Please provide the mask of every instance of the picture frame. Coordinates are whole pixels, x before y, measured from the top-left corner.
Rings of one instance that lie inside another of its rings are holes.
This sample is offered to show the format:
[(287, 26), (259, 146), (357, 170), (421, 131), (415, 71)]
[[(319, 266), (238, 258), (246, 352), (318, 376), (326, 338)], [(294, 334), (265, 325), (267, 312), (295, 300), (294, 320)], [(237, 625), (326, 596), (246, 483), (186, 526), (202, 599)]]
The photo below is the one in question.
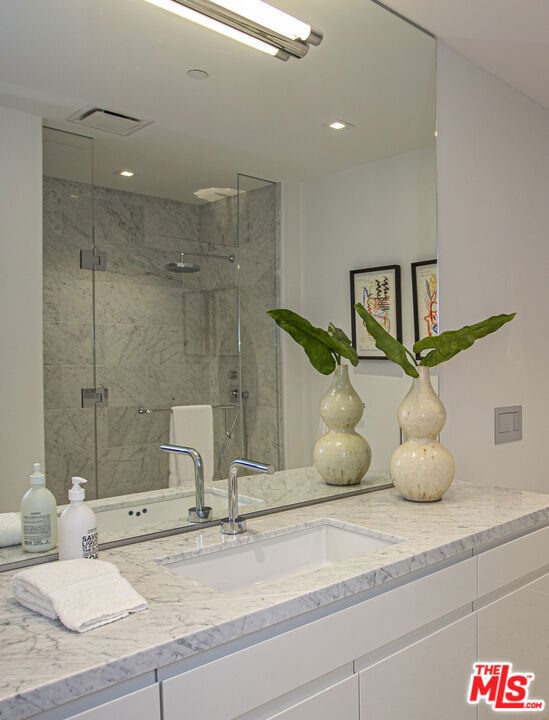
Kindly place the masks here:
[(438, 322), (438, 266), (437, 259), (411, 263), (414, 322), (414, 334), (415, 342), (426, 337), (438, 335), (439, 331)]
[(388, 265), (379, 267), (365, 268), (350, 271), (351, 312), (352, 316), (352, 343), (357, 352), (358, 359), (387, 359), (382, 351), (377, 349), (373, 338), (367, 331), (354, 306), (358, 302), (362, 303), (368, 311), (395, 338), (402, 342), (400, 265)]

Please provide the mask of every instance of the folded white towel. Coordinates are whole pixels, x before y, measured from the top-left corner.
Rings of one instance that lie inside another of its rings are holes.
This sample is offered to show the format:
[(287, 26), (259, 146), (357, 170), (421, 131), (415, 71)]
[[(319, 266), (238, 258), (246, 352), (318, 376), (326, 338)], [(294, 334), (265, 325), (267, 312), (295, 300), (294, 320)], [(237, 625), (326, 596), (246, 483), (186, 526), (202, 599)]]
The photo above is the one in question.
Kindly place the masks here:
[[(204, 471), (204, 478), (207, 483), (213, 479), (214, 469), (213, 411), (211, 405), (172, 406), (170, 417), (170, 443), (193, 448), (198, 451), (202, 458)], [(169, 488), (188, 484), (194, 487), (194, 465), (192, 459), (189, 455), (177, 453), (170, 453), (169, 462)]]
[(24, 570), (13, 576), (12, 585), (15, 597), (21, 604), (30, 609), (52, 619), (58, 618), (68, 629), (83, 632), (114, 621), (147, 608), (147, 603), (120, 574), (117, 567), (111, 563), (93, 559), (76, 559), (46, 563)]
[(4, 547), (13, 545), (17, 545), (21, 543), (21, 521), (19, 513), (11, 512), (13, 513), (0, 513), (0, 547)]

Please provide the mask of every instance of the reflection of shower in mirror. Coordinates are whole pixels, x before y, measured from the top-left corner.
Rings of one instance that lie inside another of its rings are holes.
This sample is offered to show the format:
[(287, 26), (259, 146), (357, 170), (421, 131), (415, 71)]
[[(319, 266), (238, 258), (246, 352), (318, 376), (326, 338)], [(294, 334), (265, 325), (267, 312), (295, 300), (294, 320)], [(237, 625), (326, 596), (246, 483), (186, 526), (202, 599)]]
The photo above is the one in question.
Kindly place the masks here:
[(236, 262), (236, 258), (234, 254), (228, 256), (208, 253), (188, 253), (180, 252), (180, 261), (172, 263), (165, 264), (165, 269), (170, 272), (179, 273), (194, 273), (200, 271), (200, 266), (196, 264), (186, 262), (184, 259), (185, 254), (193, 256), (213, 258), (224, 259), (232, 263)]

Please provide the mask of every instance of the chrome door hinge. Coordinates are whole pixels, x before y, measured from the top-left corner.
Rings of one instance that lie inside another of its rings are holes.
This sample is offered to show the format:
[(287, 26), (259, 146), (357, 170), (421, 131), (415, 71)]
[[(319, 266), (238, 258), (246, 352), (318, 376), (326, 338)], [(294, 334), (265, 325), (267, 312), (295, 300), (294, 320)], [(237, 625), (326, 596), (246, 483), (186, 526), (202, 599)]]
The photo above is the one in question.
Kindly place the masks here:
[(91, 407), (108, 407), (108, 388), (101, 386), (94, 388), (81, 388), (82, 402), (82, 408)]
[(92, 249), (81, 249), (80, 254), (80, 267), (81, 269), (105, 271), (107, 266), (107, 253)]

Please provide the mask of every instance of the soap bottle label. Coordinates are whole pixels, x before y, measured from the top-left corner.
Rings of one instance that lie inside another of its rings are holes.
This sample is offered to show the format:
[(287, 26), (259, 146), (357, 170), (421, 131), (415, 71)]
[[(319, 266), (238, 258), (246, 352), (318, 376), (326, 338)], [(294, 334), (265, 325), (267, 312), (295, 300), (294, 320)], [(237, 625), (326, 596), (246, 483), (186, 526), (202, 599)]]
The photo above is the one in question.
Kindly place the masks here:
[(51, 544), (52, 540), (52, 519), (50, 514), (45, 514), (38, 512), (23, 516), (23, 545), (36, 547), (37, 546)]
[(96, 528), (92, 529), (93, 530), (88, 530), (86, 534), (82, 536), (82, 557), (90, 559), (98, 559), (98, 533)]

